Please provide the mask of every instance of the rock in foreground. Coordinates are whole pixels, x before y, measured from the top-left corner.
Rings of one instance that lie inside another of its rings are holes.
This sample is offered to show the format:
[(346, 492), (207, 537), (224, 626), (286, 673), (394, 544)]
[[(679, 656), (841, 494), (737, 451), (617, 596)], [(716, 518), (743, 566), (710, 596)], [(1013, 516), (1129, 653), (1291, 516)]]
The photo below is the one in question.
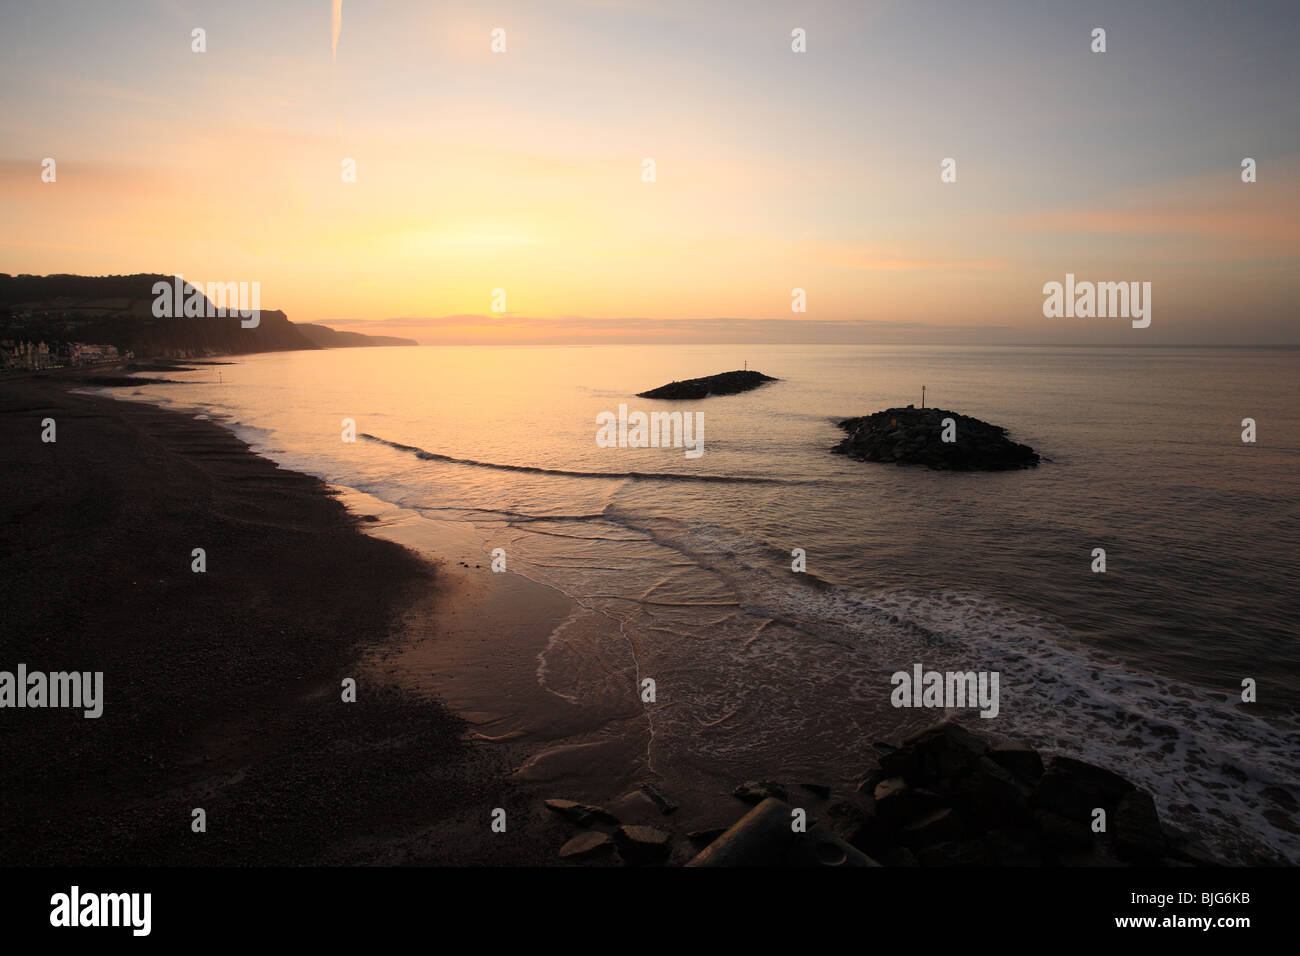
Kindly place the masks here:
[(612, 853), (615, 846), (614, 842), (608, 834), (595, 831), (585, 831), (566, 842), (560, 850), (559, 855), (562, 859), (579, 860), (591, 859)]
[(871, 415), (843, 420), (838, 425), (849, 434), (832, 451), (857, 460), (923, 466), (938, 470), (969, 471), (994, 471), (1033, 467), (1039, 465), (1040, 457), (1031, 447), (1008, 440), (1004, 428), (967, 416), (937, 408), (919, 409), (909, 407), (888, 409)]
[(614, 840), (621, 856), (629, 864), (635, 866), (662, 862), (668, 858), (672, 838), (670, 833), (653, 827), (634, 825), (623, 825), (614, 833)]
[[(1195, 845), (1163, 829), (1153, 797), (1113, 771), (1058, 754), (1047, 763), (1027, 744), (994, 743), (951, 720), (927, 728), (881, 753), (879, 771), (863, 780), (883, 775), (867, 800), (860, 786), (858, 800), (831, 808), (832, 828), (862, 853), (887, 865), (904, 866), (1149, 866), (1220, 865)], [(1098, 818), (1105, 820), (1105, 829), (1096, 829)]]
[(756, 371), (738, 370), (700, 378), (682, 381), (675, 381), (655, 389), (637, 394), (637, 397), (657, 399), (700, 399), (713, 395), (729, 395), (751, 390), (776, 379)]

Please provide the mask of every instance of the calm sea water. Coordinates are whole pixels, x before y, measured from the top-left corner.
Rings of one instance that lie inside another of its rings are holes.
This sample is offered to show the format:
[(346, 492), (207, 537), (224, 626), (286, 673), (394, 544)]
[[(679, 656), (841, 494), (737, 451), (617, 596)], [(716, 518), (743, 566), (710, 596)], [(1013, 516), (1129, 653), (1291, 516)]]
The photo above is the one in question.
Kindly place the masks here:
[[(1300, 659), (1296, 623), (1300, 602), (1300, 351), (1258, 350), (725, 346), (608, 347), (376, 349), (260, 355), (173, 376), (187, 385), (143, 387), (132, 397), (193, 407), (230, 427), (274, 460), (422, 516), (465, 523), (488, 550), (505, 547), (510, 569), (561, 590), (581, 603), (537, 659), (537, 680), (560, 707), (582, 707), (591, 737), (625, 714), (634, 682), (654, 677), (647, 763), (660, 776), (705, 772), (718, 778), (836, 779), (864, 768), (871, 743), (937, 720), (937, 712), (891, 707), (889, 674), (913, 668), (1000, 672), (1000, 714), (979, 727), (1112, 766), (1157, 793), (1165, 816), (1212, 839), (1221, 850), (1263, 846), (1298, 862)], [(830, 454), (840, 418), (918, 401), (923, 383), (930, 404), (996, 422), (1052, 460), (1035, 470), (996, 474), (954, 474), (855, 462)], [(597, 414), (628, 409), (703, 412), (704, 454), (692, 460), (679, 449), (600, 448), (595, 441)], [(782, 380), (747, 394), (679, 404), (638, 399), (634, 393), (674, 380), (738, 368), (744, 363)], [(1241, 442), (1242, 418), (1258, 422), (1258, 443)], [(339, 440), (344, 417), (364, 436), (351, 444)], [(1258, 703), (1239, 699), (1246, 677), (1258, 683)], [(1092, 573), (1092, 550), (1106, 549), (1107, 573)], [(807, 574), (790, 570), (794, 548), (807, 552)]]

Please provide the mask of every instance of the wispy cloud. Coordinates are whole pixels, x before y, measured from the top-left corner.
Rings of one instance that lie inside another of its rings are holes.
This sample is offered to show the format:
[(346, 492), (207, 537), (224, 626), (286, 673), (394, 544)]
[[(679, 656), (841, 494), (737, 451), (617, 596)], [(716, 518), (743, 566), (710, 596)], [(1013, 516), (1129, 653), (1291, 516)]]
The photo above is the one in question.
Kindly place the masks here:
[(582, 316), (540, 317), (509, 314), (460, 314), (437, 317), (396, 317), (378, 320), (328, 320), (331, 328), (375, 334), (391, 334), (415, 338), (427, 344), (474, 344), (498, 342), (516, 344), (679, 343), (893, 343), (934, 340), (936, 336), (948, 341), (987, 340), (1010, 330), (1004, 326), (968, 327), (907, 320), (831, 320), (768, 318), (708, 317), (681, 319), (634, 317), (607, 319)]
[(342, 0), (332, 0), (332, 60), (336, 55), (341, 28)]

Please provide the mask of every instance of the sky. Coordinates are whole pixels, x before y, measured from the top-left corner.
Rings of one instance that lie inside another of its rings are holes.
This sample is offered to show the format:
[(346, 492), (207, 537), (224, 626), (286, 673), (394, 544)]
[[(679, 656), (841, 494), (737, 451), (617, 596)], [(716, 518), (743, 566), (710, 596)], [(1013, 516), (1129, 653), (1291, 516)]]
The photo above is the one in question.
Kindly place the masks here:
[[(263, 307), (283, 309), (291, 319), (446, 343), (771, 341), (990, 344), (1300, 344), (1300, 5), (1293, 2), (970, 2), (582, 0), (443, 2), (384, 0), (5, 0), (0, 7), (0, 273), (180, 273), (192, 281), (259, 281)], [(1151, 282), (1151, 325), (1137, 330), (1125, 319), (1044, 317), (1044, 284), (1077, 280)], [(1257, 182), (1242, 183), (1241, 161), (1256, 160)], [(943, 159), (956, 160), (956, 182), (940, 182)], [(1106, 52), (1091, 51), (1095, 27), (1106, 29)], [(55, 182), (41, 181), (44, 158), (56, 160)], [(194, 28), (205, 30), (206, 52), (192, 52)], [(792, 51), (794, 29), (806, 31), (806, 53)], [(793, 289), (804, 289), (806, 312), (792, 312)], [(492, 52), (493, 30), (504, 30), (505, 52)], [(355, 160), (356, 182), (344, 182), (343, 160)]]

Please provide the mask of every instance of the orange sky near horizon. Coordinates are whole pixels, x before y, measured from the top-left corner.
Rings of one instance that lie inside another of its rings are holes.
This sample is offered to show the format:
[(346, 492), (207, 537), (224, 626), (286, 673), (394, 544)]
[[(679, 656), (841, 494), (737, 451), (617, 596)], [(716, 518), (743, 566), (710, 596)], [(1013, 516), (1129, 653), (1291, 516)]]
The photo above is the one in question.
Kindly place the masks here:
[[(206, 9), (208, 51), (189, 51), (192, 10), (183, 4), (149, 18), (62, 28), (34, 12), (2, 41), (10, 111), (0, 166), (0, 270), (12, 273), (181, 273), (191, 281), (260, 281), (262, 304), (300, 320), (404, 334), (430, 341), (534, 341), (569, 336), (642, 340), (701, 335), (695, 319), (781, 320), (785, 335), (799, 335), (796, 323), (861, 323), (862, 340), (1133, 341), (1125, 323), (1054, 325), (1042, 316), (1043, 284), (1073, 272), (1081, 279), (1153, 282), (1155, 319), (1142, 342), (1293, 341), (1300, 238), (1300, 148), (1261, 158), (1259, 183), (1242, 184), (1236, 163), (1260, 143), (1183, 142), (1180, 125), (1198, 120), (1194, 89), (1181, 101), (1131, 46), (1158, 60), (1161, 36), (1131, 16), (1129, 50), (1090, 59), (1086, 47), (1060, 67), (1071, 80), (1026, 84), (1042, 74), (1035, 56), (994, 69), (954, 36), (928, 34), (922, 18), (888, 2), (865, 12), (834, 4), (802, 15), (815, 41), (805, 55), (789, 50), (788, 13), (756, 4), (743, 21), (668, 5), (562, 3), (553, 17), (513, 2), (490, 14), (344, 2), (336, 55), (327, 3), (316, 19), (295, 8), (265, 15), (241, 0), (218, 14)], [(1147, 87), (1158, 80), (1168, 129), (1143, 144), (1126, 140)], [(1071, 19), (1016, 20), (994, 25), (1074, 51)], [(907, 53), (907, 41), (949, 47), (947, 99)], [(872, 39), (885, 24), (905, 31), (892, 73), (874, 74)], [(1052, 132), (1110, 109), (1121, 121), (1055, 141)], [(489, 32), (499, 20), (510, 30), (507, 53), (491, 53)], [(957, 157), (958, 182), (940, 183), (940, 159)], [(42, 157), (57, 159), (57, 182), (41, 182)], [(807, 313), (791, 312), (793, 288), (806, 290)], [(491, 316), (496, 289), (505, 290), (506, 314)], [(655, 159), (656, 182), (642, 181), (643, 158)], [(356, 159), (356, 183), (342, 179), (343, 159)], [(482, 316), (482, 321), (420, 322), (447, 316)]]

